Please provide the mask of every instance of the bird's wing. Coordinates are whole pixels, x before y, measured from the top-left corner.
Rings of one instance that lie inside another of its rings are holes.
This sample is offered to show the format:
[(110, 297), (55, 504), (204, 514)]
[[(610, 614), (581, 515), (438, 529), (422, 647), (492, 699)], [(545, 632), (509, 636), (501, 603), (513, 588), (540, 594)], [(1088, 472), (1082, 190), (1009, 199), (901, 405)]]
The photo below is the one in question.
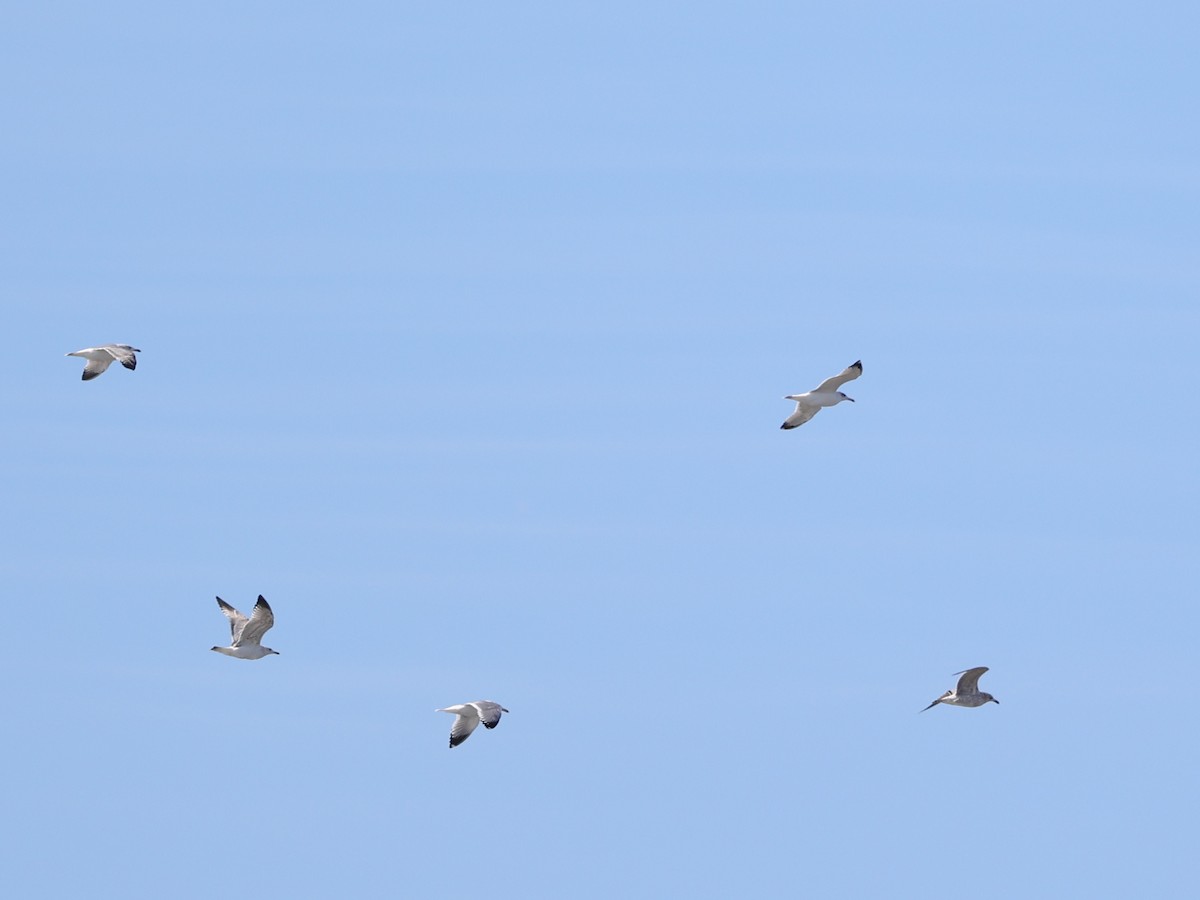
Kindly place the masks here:
[(117, 345), (105, 345), (101, 348), (128, 369), (132, 370), (136, 369), (137, 359), (134, 353), (139, 351), (129, 345)]
[(489, 701), (477, 701), (470, 704), (478, 711), (479, 717), (483, 724), (489, 729), (496, 727), (500, 720), (502, 713), (506, 711), (499, 704)]
[(961, 675), (956, 688), (956, 694), (960, 696), (969, 695), (978, 693), (978, 683), (979, 679), (984, 673), (988, 671), (988, 667), (983, 666), (969, 669), (956, 674)]
[(100, 359), (88, 359), (83, 370), (82, 380), (90, 380), (99, 376), (108, 368), (112, 361), (112, 358), (102, 358)]
[(230, 621), (232, 641), (231, 645), (236, 646), (248, 620), (242, 613), (224, 601), (218, 596), (216, 599), (222, 612)]
[(824, 381), (815, 389), (814, 393), (834, 392), (844, 384), (859, 377), (862, 373), (862, 365), (860, 360), (852, 364), (837, 375), (829, 378)]
[(246, 623), (235, 643), (239, 645), (258, 645), (265, 634), (274, 624), (273, 612), (263, 596), (259, 595), (255, 606), (249, 619)]
[(930, 704), (919, 712), (924, 712), (940, 703), (944, 700), (952, 695), (952, 691), (946, 691), (937, 699)]
[(458, 713), (452, 726), (448, 745), (452, 748), (464, 742), (476, 728), (480, 721), (480, 716), (473, 704), (465, 704), (463, 709)]
[(807, 422), (812, 418), (820, 411), (821, 407), (812, 405), (806, 405), (797, 401), (796, 410), (785, 421), (781, 426), (782, 429), (792, 429), (800, 426)]

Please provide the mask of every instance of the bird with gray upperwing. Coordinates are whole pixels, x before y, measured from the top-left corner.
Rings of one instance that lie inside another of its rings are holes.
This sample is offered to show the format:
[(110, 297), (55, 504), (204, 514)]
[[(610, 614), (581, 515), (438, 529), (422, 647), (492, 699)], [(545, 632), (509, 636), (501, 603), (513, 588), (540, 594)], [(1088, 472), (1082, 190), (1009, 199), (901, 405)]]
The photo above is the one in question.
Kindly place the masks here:
[(210, 650), (239, 659), (254, 660), (270, 655), (279, 655), (277, 651), (261, 645), (261, 639), (274, 623), (273, 612), (263, 596), (259, 595), (255, 606), (249, 618), (224, 601), (218, 595), (216, 599), (222, 612), (230, 621), (232, 641), (229, 647), (213, 646)]
[(923, 712), (941, 703), (949, 705), (973, 708), (984, 705), (989, 702), (1000, 703), (990, 693), (978, 691), (978, 679), (989, 670), (987, 666), (979, 666), (955, 674), (961, 676), (954, 690), (949, 690), (920, 712)]

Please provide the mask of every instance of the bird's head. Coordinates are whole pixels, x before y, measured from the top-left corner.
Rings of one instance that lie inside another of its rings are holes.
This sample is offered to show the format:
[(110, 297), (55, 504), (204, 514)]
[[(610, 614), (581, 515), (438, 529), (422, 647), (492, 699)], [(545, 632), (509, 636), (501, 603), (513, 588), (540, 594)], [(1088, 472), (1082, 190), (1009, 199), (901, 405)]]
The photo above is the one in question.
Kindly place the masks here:
[(981, 694), (985, 699), (985, 701), (993, 702), (999, 704), (999, 701), (994, 698), (991, 694), (985, 692)]
[(843, 392), (839, 392), (839, 396), (840, 396), (842, 400), (847, 400), (851, 402), (856, 402), (854, 399), (848, 396)]

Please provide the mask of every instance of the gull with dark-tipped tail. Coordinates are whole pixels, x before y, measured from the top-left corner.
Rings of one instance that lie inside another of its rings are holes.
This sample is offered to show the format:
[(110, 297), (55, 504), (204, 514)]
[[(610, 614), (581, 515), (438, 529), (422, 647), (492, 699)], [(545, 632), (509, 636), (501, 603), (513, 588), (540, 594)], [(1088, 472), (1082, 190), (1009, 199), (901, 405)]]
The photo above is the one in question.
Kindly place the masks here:
[(990, 693), (978, 691), (978, 679), (989, 670), (987, 666), (980, 666), (953, 674), (961, 676), (954, 690), (949, 690), (920, 712), (923, 712), (941, 703), (954, 706), (969, 707), (979, 707), (989, 702), (1000, 703)]
[(452, 726), (448, 745), (453, 748), (464, 742), (481, 722), (489, 729), (495, 728), (499, 722), (502, 713), (510, 712), (498, 704), (490, 701), (476, 701), (434, 710), (454, 714), (456, 718)]
[(277, 651), (261, 645), (261, 639), (274, 623), (273, 612), (263, 596), (259, 595), (255, 606), (249, 618), (217, 596), (216, 600), (221, 610), (230, 622), (232, 638), (231, 645), (227, 647), (213, 646), (210, 650), (240, 659), (255, 660), (270, 655), (278, 655)]
[(83, 370), (82, 380), (90, 380), (96, 378), (105, 371), (113, 361), (118, 361), (126, 368), (132, 370), (136, 369), (137, 361), (135, 354), (142, 351), (129, 345), (119, 344), (105, 344), (97, 347), (81, 349), (65, 355), (83, 358), (87, 361)]
[(797, 405), (792, 415), (787, 418), (780, 427), (785, 430), (796, 428), (812, 419), (822, 408), (836, 405), (844, 400), (855, 401), (837, 389), (844, 384), (859, 377), (862, 373), (862, 364), (860, 360), (850, 365), (839, 374), (826, 379), (815, 389), (806, 393), (788, 395), (783, 399), (795, 401)]

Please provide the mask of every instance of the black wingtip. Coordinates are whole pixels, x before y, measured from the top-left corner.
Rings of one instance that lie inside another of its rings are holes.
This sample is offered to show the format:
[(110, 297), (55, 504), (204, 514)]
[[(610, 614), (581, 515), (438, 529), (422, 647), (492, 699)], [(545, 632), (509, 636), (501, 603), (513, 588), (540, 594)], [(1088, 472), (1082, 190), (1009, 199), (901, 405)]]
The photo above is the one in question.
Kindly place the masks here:
[(863, 367), (860, 359), (851, 364), (850, 368), (856, 368), (861, 372)]
[(122, 359), (122, 365), (124, 365), (127, 369), (134, 370), (136, 369), (136, 357), (132, 357), (127, 361)]
[(780, 426), (782, 430), (789, 430), (798, 426), (788, 425), (786, 422)]

